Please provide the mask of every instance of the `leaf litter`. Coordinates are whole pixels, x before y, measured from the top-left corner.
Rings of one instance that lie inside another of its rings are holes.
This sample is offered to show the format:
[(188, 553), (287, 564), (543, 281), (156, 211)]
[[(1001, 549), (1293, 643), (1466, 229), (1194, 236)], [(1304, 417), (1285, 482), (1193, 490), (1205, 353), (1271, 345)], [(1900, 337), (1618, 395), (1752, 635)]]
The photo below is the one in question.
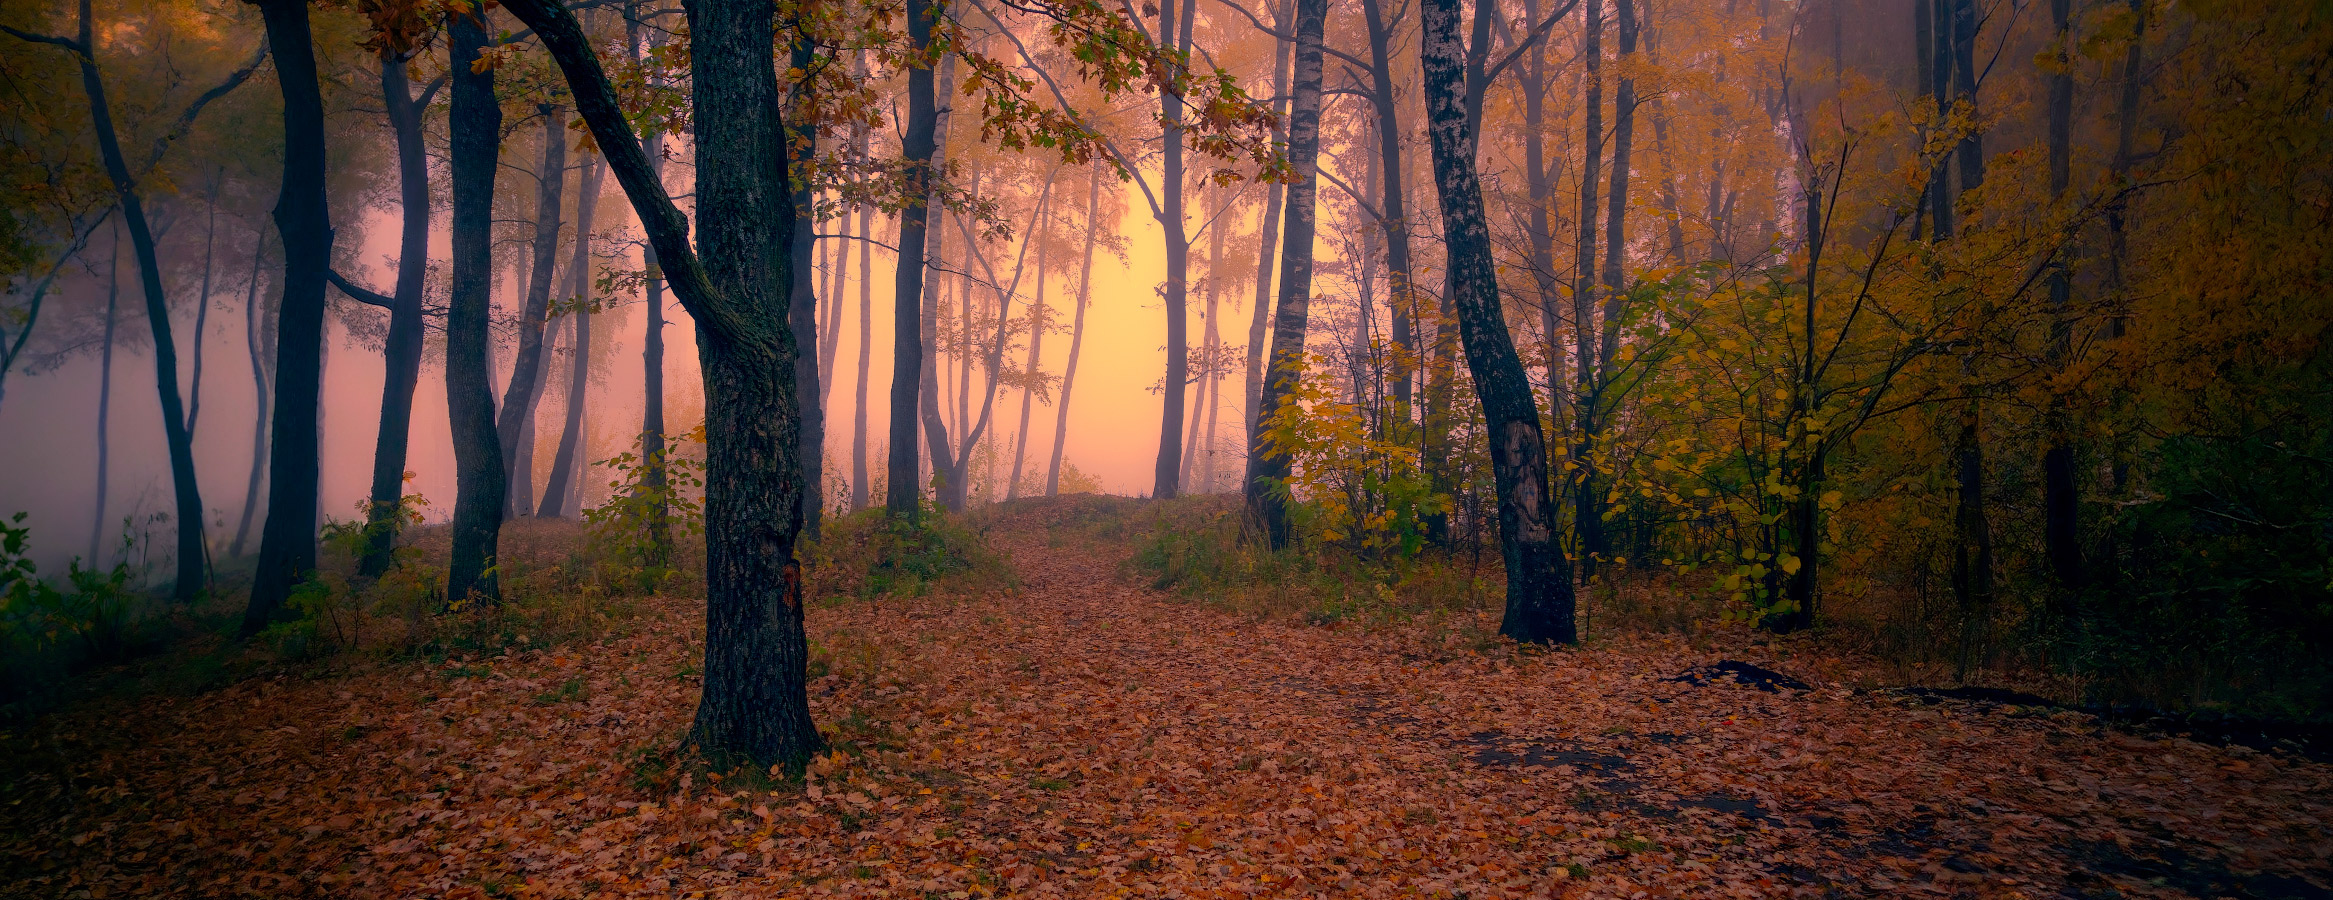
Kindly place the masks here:
[(813, 709), (835, 746), (799, 780), (702, 773), (672, 755), (694, 709), (699, 609), (663, 601), (651, 626), (598, 644), (523, 650), (484, 660), (400, 664), (350, 676), (253, 680), (197, 696), (94, 699), (0, 738), (0, 895), (32, 897), (1751, 897), (2327, 897), (2333, 878), (2333, 768), (2304, 758), (2110, 729), (2079, 713), (1858, 692), (1644, 638), (1560, 652), (1523, 651), (1428, 629), (1340, 630), (1241, 617), (1172, 601), (1119, 577), (1123, 548), (1063, 536), (1074, 502), (1025, 503), (989, 534), (1018, 570), (1018, 586), (983, 597), (931, 596), (812, 609)]

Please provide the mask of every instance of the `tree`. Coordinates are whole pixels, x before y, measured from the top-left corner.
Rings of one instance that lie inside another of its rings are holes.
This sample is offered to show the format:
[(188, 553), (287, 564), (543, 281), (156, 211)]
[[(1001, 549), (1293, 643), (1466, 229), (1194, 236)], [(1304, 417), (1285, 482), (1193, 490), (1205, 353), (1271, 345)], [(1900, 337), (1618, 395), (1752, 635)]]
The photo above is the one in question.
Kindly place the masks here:
[(1070, 349), (1063, 374), (1061, 395), (1057, 406), (1055, 434), (1047, 474), (1045, 496), (1058, 495), (1060, 472), (1065, 448), (1069, 405), (1084, 334), (1085, 313), (1090, 300), (1093, 254), (1100, 227), (1099, 215), (1103, 169), (1097, 165), (1089, 174), (1089, 189), (1078, 290), (1075, 301)]
[(539, 517), (575, 516), (581, 513), (579, 505), (568, 502), (570, 493), (578, 487), (590, 463), (584, 456), (584, 413), (588, 405), (593, 311), (591, 267), (592, 226), (604, 172), (604, 160), (587, 162), (579, 179), (575, 238), (569, 271), (570, 297), (562, 303), (573, 320), (574, 342), (562, 435), (537, 513)]
[(405, 72), (408, 59), (419, 50), (400, 41), (384, 46), (380, 56), (382, 96), (396, 144), (401, 206), (400, 250), (385, 350), (386, 369), (367, 516), (367, 540), (359, 571), (376, 577), (389, 569), (401, 520), (413, 397), (418, 384), (423, 351), (423, 293), (431, 212), (422, 116), (441, 82), (434, 82), (414, 97)]
[(1444, 290), (1452, 302), (1489, 437), (1508, 592), (1501, 634), (1529, 643), (1570, 643), (1576, 640), (1569, 565), (1555, 539), (1554, 504), (1548, 488), (1544, 438), (1535, 401), (1501, 311), (1489, 230), (1473, 156), (1474, 140), (1467, 102), (1467, 48), (1460, 34), (1462, 14), (1457, 0), (1422, 0), (1421, 66), (1434, 170), (1448, 251)]
[[(495, 91), (494, 69), (479, 64), (488, 41), (483, 8), (448, 14), (452, 94), (448, 120), (451, 199), (451, 283), (446, 331), (446, 387), (457, 471), (457, 495), (453, 518), (446, 596), (455, 605), (499, 600), (497, 570), (499, 531), (506, 505), (506, 476), (492, 393), (490, 316), (492, 305), (492, 211), (503, 116)], [(659, 386), (650, 382), (652, 412)], [(652, 310), (650, 330), (652, 342), (658, 326)]]
[(289, 613), (286, 603), (295, 586), (305, 581), (315, 570), (319, 466), (318, 413), (321, 390), (326, 280), (333, 243), (326, 193), (323, 105), (306, 0), (259, 0), (283, 98), (284, 176), (274, 215), (285, 258), (282, 301), (279, 310), (268, 509), (252, 593), (242, 624), (242, 635), (251, 636)]
[(535, 506), (532, 485), (535, 413), (546, 369), (544, 346), (560, 227), (566, 144), (565, 117), (558, 106), (544, 101), (535, 107), (543, 127), (541, 164), (537, 172), (537, 205), (527, 292), (518, 327), (519, 344), (497, 417), (498, 440), (503, 451), (506, 484), (510, 494), (505, 506), (505, 519), (527, 515)]
[[(181, 394), (176, 349), (160, 264), (139, 185), (122, 149), (98, 60), (90, 0), (79, 0), (77, 37), (69, 38), (35, 34), (12, 28), (4, 29), (19, 40), (58, 46), (73, 54), (79, 66), (84, 93), (89, 105), (91, 126), (137, 260), (150, 333), (154, 341), (156, 377), (172, 479), (176, 516), (176, 573), (172, 594), (179, 602), (193, 600), (206, 585), (208, 552), (203, 534), (204, 512), (197, 483), (191, 436)], [(177, 126), (158, 142), (147, 167), (158, 161), (169, 142), (187, 131), (204, 106), (240, 86), (264, 59), (265, 50), (229, 75), (225, 81), (198, 97), (180, 116)]]
[(917, 422), (926, 370), (923, 334), (908, 325), (924, 319), (925, 259), (915, 251), (930, 242), (929, 216), (935, 181), (933, 159), (940, 145), (937, 133), (939, 113), (934, 94), (933, 68), (947, 48), (934, 37), (939, 8), (928, 0), (906, 0), (904, 12), (908, 54), (902, 62), (906, 69), (906, 115), (901, 127), (903, 202), (897, 221), (894, 311), (893, 374), (891, 386), (886, 509), (891, 517), (912, 519), (919, 513), (921, 496)]
[(1274, 316), (1272, 350), (1254, 421), (1250, 422), (1249, 459), (1244, 491), (1246, 509), (1265, 544), (1275, 550), (1286, 547), (1291, 539), (1286, 483), (1291, 471), (1289, 452), (1267, 440), (1267, 423), (1291, 406), (1305, 367), (1304, 353), (1313, 278), (1323, 53), (1327, 0), (1295, 0), (1295, 38), (1288, 133), (1288, 161), (1296, 176), (1287, 186), (1279, 291)]
[(801, 765), (824, 744), (809, 716), (800, 564), (794, 559), (803, 492), (794, 365), (797, 349), (787, 316), (792, 257), (785, 251), (794, 225), (786, 138), (771, 35), (779, 33), (771, 6), (757, 3), (696, 3), (687, 7), (691, 39), (692, 110), (698, 153), (697, 211), (702, 220), (719, 224), (702, 232), (703, 257), (689, 243), (686, 223), (658, 181), (600, 64), (573, 13), (549, 0), (518, 0), (508, 6), (534, 30), (561, 68), (578, 108), (639, 216), (678, 298), (698, 322), (707, 404), (707, 618), (704, 689), (688, 742), (718, 764)]

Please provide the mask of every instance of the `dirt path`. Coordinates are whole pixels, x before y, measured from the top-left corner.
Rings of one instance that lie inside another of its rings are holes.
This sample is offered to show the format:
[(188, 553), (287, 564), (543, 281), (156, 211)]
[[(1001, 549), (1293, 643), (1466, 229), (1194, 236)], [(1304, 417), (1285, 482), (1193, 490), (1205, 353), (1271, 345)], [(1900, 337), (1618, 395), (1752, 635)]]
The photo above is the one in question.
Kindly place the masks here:
[(665, 761), (694, 703), (695, 608), (674, 602), (597, 645), (514, 652), (493, 659), (386, 665), (357, 675), (250, 682), (195, 697), (157, 697), (77, 708), (0, 742), (16, 772), (0, 797), (0, 896), (685, 896), (1086, 897), (2327, 896), (2333, 775), (2321, 764), (2100, 730), (2091, 721), (1834, 690), (1764, 692), (1720, 678), (1700, 686), (1672, 677), (1715, 661), (1657, 644), (1525, 656), (1424, 629), (1380, 634), (1247, 620), (1161, 597), (1125, 583), (1118, 548), (1081, 537), (1079, 501), (1027, 503), (990, 533), (1020, 577), (1016, 589), (981, 598), (940, 596), (813, 609), (813, 706), (838, 747), (800, 784), (748, 778), (710, 785)]

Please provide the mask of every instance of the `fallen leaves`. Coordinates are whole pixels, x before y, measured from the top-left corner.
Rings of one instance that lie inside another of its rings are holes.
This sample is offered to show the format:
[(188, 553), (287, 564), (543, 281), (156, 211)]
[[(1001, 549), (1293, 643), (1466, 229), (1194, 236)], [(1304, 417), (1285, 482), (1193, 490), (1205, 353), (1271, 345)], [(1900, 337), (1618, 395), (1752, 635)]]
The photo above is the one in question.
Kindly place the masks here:
[(2081, 716), (2010, 713), (1989, 705), (1930, 704), (1818, 684), (1769, 693), (1728, 679), (1675, 680), (1711, 660), (1650, 640), (1562, 653), (1476, 652), (1418, 631), (1339, 631), (1239, 618), (1171, 602), (1120, 582), (1112, 548), (1064, 544), (1046, 525), (1062, 502), (1031, 505), (991, 534), (1020, 570), (1019, 591), (991, 597), (935, 597), (812, 611), (811, 632), (831, 663), (811, 694), (836, 748), (794, 783), (746, 772), (710, 779), (670, 757), (695, 703), (696, 608), (666, 603), (652, 628), (604, 643), (319, 679), (254, 681), (196, 697), (153, 697), (74, 708), (4, 741), (11, 774), (0, 818), (0, 893), (16, 896), (441, 896), (1361, 897), (1754, 896), (1889, 893), (2008, 898), (2111, 889), (2137, 896), (2323, 890), (2333, 845), (2333, 773), (2315, 762), (2106, 731)]

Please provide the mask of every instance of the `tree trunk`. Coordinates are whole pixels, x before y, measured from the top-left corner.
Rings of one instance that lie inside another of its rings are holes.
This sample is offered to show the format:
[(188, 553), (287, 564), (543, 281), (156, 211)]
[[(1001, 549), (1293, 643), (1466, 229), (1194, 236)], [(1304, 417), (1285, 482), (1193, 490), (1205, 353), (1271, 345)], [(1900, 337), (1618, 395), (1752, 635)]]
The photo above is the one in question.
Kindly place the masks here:
[[(640, 488), (649, 497), (647, 517), (649, 565), (660, 569), (669, 565), (673, 551), (667, 490), (666, 427), (664, 412), (664, 280), (652, 242), (643, 245), (642, 253), (646, 274), (644, 289), (646, 316), (643, 354), (644, 394)], [(641, 146), (653, 180), (662, 188), (663, 134), (655, 131), (642, 138)], [(626, 15), (628, 45), (636, 63), (644, 60), (640, 22), (635, 6)], [(660, 44), (664, 31), (658, 31), (650, 44)]]
[[(927, 66), (910, 64), (907, 69), (907, 112), (902, 132), (903, 195), (909, 198), (899, 213), (895, 275), (894, 368), (890, 393), (886, 510), (893, 517), (913, 518), (919, 511), (921, 493), (917, 427), (927, 372), (922, 333), (913, 324), (924, 320), (925, 260), (916, 250), (926, 246), (934, 177), (934, 158), (939, 146), (933, 71)], [(929, 0), (907, 0), (904, 9), (909, 42), (918, 58), (931, 48), (933, 20), (938, 14)]]
[[(1246, 362), (1241, 425), (1246, 428), (1256, 422), (1262, 386), (1268, 321), (1272, 298), (1273, 274), (1285, 186), (1276, 182), (1267, 185), (1265, 206), (1258, 228), (1259, 249), (1252, 308), (1246, 348)], [(1275, 111), (1284, 118), (1287, 114), (1288, 73), (1291, 45), (1287, 40), (1275, 39), (1272, 97)], [(1274, 26), (1282, 33), (1289, 31), (1292, 0), (1280, 0), (1274, 7)], [(1049, 483), (1048, 494), (1054, 493)]]
[(1061, 395), (1057, 403), (1056, 426), (1047, 475), (1045, 496), (1056, 496), (1059, 492), (1059, 477), (1064, 455), (1070, 400), (1081, 349), (1085, 314), (1090, 298), (1093, 255), (1098, 231), (1099, 200), (1104, 170), (1098, 166), (1089, 175), (1089, 194), (1078, 291), (1075, 302), (1070, 352), (1065, 367)]
[(1395, 398), (1394, 416), (1405, 426), (1412, 399), (1412, 361), (1418, 352), (1413, 323), (1415, 307), (1412, 299), (1410, 249), (1407, 227), (1402, 135), (1391, 72), (1391, 24), (1384, 21), (1380, 11), (1380, 0), (1364, 0), (1362, 4), (1370, 40), (1372, 89), (1370, 96), (1376, 121), (1378, 172), (1381, 180), (1380, 225), (1384, 235), (1392, 336), (1397, 348), (1389, 377)]
[(1287, 155), (1295, 179), (1288, 184), (1284, 214), (1284, 237), (1270, 363), (1259, 399), (1256, 418), (1249, 423), (1249, 461), (1243, 489), (1246, 508), (1266, 546), (1274, 550), (1285, 548), (1291, 539), (1286, 482), (1292, 469), (1288, 449), (1268, 440), (1268, 423), (1284, 408), (1292, 404), (1305, 368), (1304, 351), (1312, 284), (1318, 174), (1324, 34), (1328, 0), (1295, 0), (1295, 38)]
[[(1223, 210), (1219, 208), (1216, 213), (1218, 220), (1211, 228), (1206, 292), (1205, 360), (1205, 433), (1201, 446), (1200, 482), (1203, 493), (1216, 492), (1217, 426), (1221, 404), (1220, 393), (1223, 374), (1221, 367), (1221, 336), (1218, 322), (1222, 268), (1225, 254), (1225, 237), (1228, 226), (1220, 221)], [(1219, 205), (1229, 205), (1231, 197), (1219, 194)]]
[[(488, 39), (483, 11), (449, 15), (448, 36), (451, 55), (451, 104), (448, 121), (451, 198), (450, 307), (446, 324), (446, 387), (457, 479), (446, 596), (451, 604), (492, 603), (499, 599), (497, 568), (499, 529), (505, 509), (507, 472), (499, 438), (492, 387), (490, 315), (493, 306), (492, 215), (503, 115), (494, 87), (494, 69), (476, 66)], [(660, 369), (652, 365), (649, 403), (655, 412), (661, 392), (653, 377)], [(659, 330), (652, 296), (650, 333), (652, 342)]]
[[(790, 256), (790, 276), (788, 318), (795, 345), (803, 351), (794, 356), (795, 397), (799, 421), (798, 452), (802, 488), (800, 525), (805, 536), (813, 541), (820, 535), (823, 506), (824, 397), (815, 287), (816, 271), (813, 265), (816, 242), (815, 195), (811, 190), (806, 157), (803, 177), (792, 180), (790, 211), (794, 217), (786, 249)], [(809, 157), (815, 158), (818, 135), (807, 123), (790, 126), (788, 138)], [(813, 62), (813, 48), (806, 41), (793, 46), (789, 63), (794, 70), (807, 70)], [(790, 98), (797, 109), (806, 99), (798, 95)], [(806, 122), (806, 115), (798, 114), (797, 123)]]
[(543, 157), (537, 173), (537, 204), (527, 296), (518, 326), (519, 345), (497, 419), (498, 441), (504, 452), (505, 477), (510, 493), (503, 518), (516, 518), (533, 512), (534, 415), (546, 366), (543, 360), (547, 318), (558, 244), (565, 163), (566, 131), (560, 109), (546, 102), (536, 107), (543, 124)]
[(1567, 562), (1555, 538), (1554, 507), (1548, 486), (1544, 440), (1531, 387), (1508, 333), (1501, 309), (1490, 235), (1472, 152), (1474, 141), (1466, 107), (1466, 50), (1460, 36), (1462, 15), (1457, 0), (1423, 0), (1420, 57), (1435, 175), (1449, 250), (1445, 291), (1452, 299), (1489, 436), (1507, 582), (1507, 605), (1500, 633), (1521, 642), (1570, 643), (1576, 640), (1573, 593)]
[[(2046, 551), (2061, 593), (2079, 588), (2085, 583), (2079, 533), (2079, 512), (2070, 416), (2063, 396), (2053, 390), (2048, 407), (2048, 444), (2044, 453)], [(2055, 66), (2048, 78), (2047, 116), (2050, 190), (2053, 204), (2063, 204), (2070, 185), (2071, 121), (2072, 95), (2070, 14), (2071, 0), (2050, 0), (2056, 36)], [(2070, 363), (2072, 343), (2070, 262), (2061, 258), (2053, 268), (2047, 288), (2052, 319), (2048, 351), (2053, 372), (2062, 372)]]
[[(1604, 289), (1598, 367), (1604, 381), (1609, 382), (1626, 295), (1624, 266), (1627, 243), (1625, 224), (1630, 189), (1632, 139), (1636, 99), (1634, 79), (1624, 74), (1617, 79), (1614, 108), (1613, 150), (1605, 227), (1605, 241), (1602, 277)], [(1625, 74), (1637, 47), (1639, 28), (1633, 0), (1616, 0), (1620, 43), (1618, 59)]]
[(1585, 153), (1583, 161), (1574, 273), (1573, 311), (1574, 361), (1577, 388), (1574, 400), (1575, 428), (1570, 453), (1574, 468), (1574, 527), (1577, 537), (1580, 575), (1583, 580), (1594, 577), (1596, 561), (1606, 550), (1603, 533), (1601, 493), (1594, 466), (1594, 437), (1599, 429), (1599, 331), (1595, 324), (1597, 199), (1602, 162), (1603, 143), (1601, 62), (1602, 0), (1585, 0), (1582, 57), (1584, 64), (1585, 98)]
[(172, 482), (176, 520), (176, 573), (172, 594), (179, 602), (192, 601), (205, 586), (207, 553), (203, 535), (204, 512), (199, 495), (187, 419), (178, 382), (178, 363), (158, 256), (137, 185), (120, 148), (96, 55), (90, 0), (80, 0), (77, 58), (91, 117), (91, 125), (136, 256), (154, 350), (157, 384)]
[(252, 433), (252, 453), (245, 495), (236, 536), (229, 550), (230, 557), (242, 558), (258, 504), (267, 461), (270, 387), (271, 374), (266, 361), (274, 355), (273, 331), (269, 326), (274, 318), (261, 309), (259, 281), (267, 244), (267, 231), (263, 228), (258, 230), (245, 306), (247, 347), (255, 391), (255, 409)]
[(384, 356), (385, 373), (371, 484), (365, 549), (360, 564), (361, 574), (377, 577), (390, 569), (399, 528), (414, 394), (418, 384), (424, 344), (422, 308), (431, 212), (421, 105), (411, 96), (403, 60), (389, 53), (380, 58), (382, 96), (396, 144), (401, 206), (400, 254)]
[[(1973, 357), (1963, 356), (1963, 367), (1970, 395), (1963, 407), (1956, 443), (1957, 507), (1956, 511), (1955, 588), (1968, 628), (1963, 637), (1963, 669), (1973, 661), (1974, 646), (1981, 639), (1977, 629), (1991, 618), (1993, 602), (1993, 548), (1986, 508), (1981, 413)], [(1973, 56), (1978, 21), (1973, 0), (1953, 0), (1952, 40), (1953, 82), (1957, 102), (1966, 105), (1973, 115), (1977, 98)], [(1983, 184), (1985, 170), (1980, 133), (1972, 131), (1957, 145), (1961, 191), (1975, 190)]]
[[(869, 380), (873, 338), (872, 331), (872, 266), (873, 246), (871, 242), (872, 207), (862, 207), (858, 212), (858, 240), (865, 245), (858, 256), (859, 331), (856, 387), (854, 409), (852, 458), (853, 462), (851, 508), (854, 512), (866, 508), (870, 501), (869, 468), (867, 439)], [(860, 148), (863, 154), (866, 141), (862, 133)]]
[(261, 0), (260, 5), (283, 99), (284, 174), (274, 215), (284, 250), (285, 272), (279, 317), (268, 512), (251, 596), (241, 629), (245, 636), (253, 635), (290, 611), (284, 606), (293, 589), (315, 570), (318, 504), (319, 430), (326, 283), (333, 243), (327, 196), (323, 105), (306, 0)]
[(515, 0), (508, 5), (533, 28), (562, 68), (579, 107), (655, 245), (676, 293), (698, 324), (708, 417), (706, 482), (707, 610), (703, 694), (687, 741), (717, 767), (738, 765), (799, 767), (824, 746), (809, 714), (800, 566), (793, 556), (803, 504), (795, 372), (797, 349), (788, 316), (792, 261), (788, 251), (795, 219), (772, 36), (779, 33), (769, 4), (690, 4), (692, 106), (699, 160), (695, 208), (704, 221), (702, 262), (689, 246), (686, 222), (653, 177), (608, 80), (572, 13), (552, 0)]
[(573, 316), (573, 341), (566, 412), (561, 437), (537, 515), (543, 517), (572, 517), (580, 515), (580, 507), (570, 496), (579, 485), (590, 464), (585, 455), (585, 413), (588, 407), (590, 365), (589, 359), (592, 336), (592, 285), (591, 238), (595, 210), (603, 182), (604, 161), (585, 162), (578, 184), (576, 230), (569, 270), (570, 300), (575, 304), (569, 315)]
[(89, 542), (88, 564), (91, 570), (103, 570), (103, 538), (106, 525), (109, 487), (110, 426), (110, 398), (117, 317), (120, 238), (117, 229), (110, 259), (105, 323), (100, 353), (101, 366), (96, 428), (96, 471), (94, 520)]
[(215, 247), (217, 203), (221, 176), (215, 172), (206, 201), (206, 219), (204, 252), (196, 316), (191, 343), (192, 366), (189, 383), (186, 428), (190, 441), (195, 432), (201, 406), (204, 363), (204, 348), (210, 304)]
[[(1544, 101), (1548, 91), (1544, 40), (1530, 48), (1519, 88), (1524, 105), (1525, 132), (1525, 176), (1530, 207), (1526, 224), (1530, 243), (1529, 258), (1539, 302), (1551, 419), (1564, 422), (1564, 383), (1566, 350), (1561, 336), (1560, 291), (1554, 267), (1554, 234), (1550, 219), (1553, 210), (1555, 173), (1546, 153)], [(1526, 16), (1537, 22), (1540, 8), (1538, 0), (1526, 0)]]
[[(1189, 370), (1187, 331), (1187, 289), (1189, 242), (1183, 215), (1184, 163), (1182, 98), (1175, 90), (1160, 90), (1162, 137), (1162, 206), (1157, 219), (1164, 233), (1166, 278), (1163, 300), (1166, 318), (1165, 336), (1168, 360), (1163, 387), (1164, 404), (1157, 461), (1154, 472), (1153, 497), (1168, 500), (1180, 494), (1182, 435)], [(1191, 42), (1193, 15), (1198, 0), (1182, 0), (1179, 25), (1174, 21), (1177, 11), (1174, 0), (1160, 2), (1160, 42), (1187, 53)]]
[(1044, 239), (1046, 217), (1041, 211), (1036, 223), (1029, 233), (1029, 240), (1038, 241), (1037, 280), (1034, 300), (1029, 313), (1030, 323), (1029, 343), (1024, 370), (1023, 402), (1014, 447), (1014, 458), (1006, 493), (1007, 500), (1018, 499), (1024, 467), (1034, 395), (1041, 364), (1041, 347), (1046, 317), (1045, 299), (1048, 271), (1048, 245)]

